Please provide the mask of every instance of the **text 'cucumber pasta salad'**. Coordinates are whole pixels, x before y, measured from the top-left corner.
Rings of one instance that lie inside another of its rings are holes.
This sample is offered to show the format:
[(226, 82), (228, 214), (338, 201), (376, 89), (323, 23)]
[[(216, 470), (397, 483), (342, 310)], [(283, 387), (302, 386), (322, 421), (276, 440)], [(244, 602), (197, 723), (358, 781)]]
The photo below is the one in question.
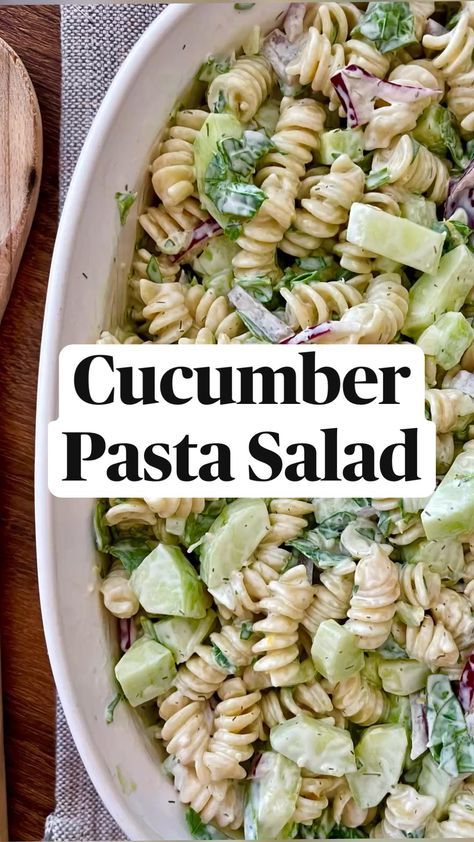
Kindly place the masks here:
[[(426, 412), (436, 425), (438, 487), (430, 499), (116, 499), (98, 502), (94, 524), (104, 567), (101, 588), (106, 608), (119, 620), (122, 655), (115, 668), (119, 693), (106, 712), (111, 722), (116, 704), (124, 699), (141, 713), (151, 736), (163, 747), (164, 766), (185, 806), (190, 833), (199, 838), (474, 837), (474, 162), (474, 2), (439, 4), (416, 0), (363, 4), (292, 4), (267, 33), (254, 26), (233, 53), (206, 57), (183, 102), (174, 109), (151, 162), (149, 200), (141, 209), (126, 322), (100, 338), (103, 343), (417, 343), (426, 357)], [(122, 221), (137, 196), (117, 193)]]

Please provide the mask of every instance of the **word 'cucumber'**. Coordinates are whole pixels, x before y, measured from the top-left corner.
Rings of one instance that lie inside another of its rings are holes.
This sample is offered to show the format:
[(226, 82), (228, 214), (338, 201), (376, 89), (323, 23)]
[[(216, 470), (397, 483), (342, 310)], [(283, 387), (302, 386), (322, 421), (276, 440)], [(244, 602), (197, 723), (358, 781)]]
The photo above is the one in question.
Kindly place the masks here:
[(347, 232), (347, 241), (382, 256), (424, 272), (433, 273), (438, 269), (445, 237), (445, 233), (435, 232), (407, 219), (394, 216), (371, 206), (360, 203), (354, 203), (351, 208)]

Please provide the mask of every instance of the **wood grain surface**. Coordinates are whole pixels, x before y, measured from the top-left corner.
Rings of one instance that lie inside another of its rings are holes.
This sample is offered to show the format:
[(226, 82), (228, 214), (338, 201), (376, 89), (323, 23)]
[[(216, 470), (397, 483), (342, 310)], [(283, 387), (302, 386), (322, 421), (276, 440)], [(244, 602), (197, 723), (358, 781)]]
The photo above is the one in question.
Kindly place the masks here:
[(55, 732), (54, 727), (54, 689), (44, 644), (37, 589), (34, 532), (33, 462), (36, 384), (43, 311), (51, 255), (57, 222), (60, 81), (59, 7), (24, 6), (16, 7), (0, 6), (0, 36), (10, 43), (25, 64), (37, 92), (44, 125), (44, 170), (38, 209), (28, 244), (0, 330), (0, 624), (3, 677), (7, 778), (10, 840), (42, 840), (45, 816), (53, 809)]
[(2, 188), (0, 192), (0, 320), (7, 305), (35, 213), (39, 190), (42, 166), (42, 127), (37, 97), (24, 65), (16, 53), (6, 41), (0, 38), (0, 184)]

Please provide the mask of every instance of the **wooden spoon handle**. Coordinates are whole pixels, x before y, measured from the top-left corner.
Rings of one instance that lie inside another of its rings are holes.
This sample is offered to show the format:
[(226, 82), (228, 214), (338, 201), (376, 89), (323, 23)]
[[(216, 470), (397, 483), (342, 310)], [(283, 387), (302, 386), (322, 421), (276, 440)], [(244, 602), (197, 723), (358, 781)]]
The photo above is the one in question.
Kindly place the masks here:
[(25, 67), (14, 51), (0, 37), (0, 321), (6, 307), (34, 215), (40, 186), (42, 162), (42, 129), (40, 112), (35, 92)]

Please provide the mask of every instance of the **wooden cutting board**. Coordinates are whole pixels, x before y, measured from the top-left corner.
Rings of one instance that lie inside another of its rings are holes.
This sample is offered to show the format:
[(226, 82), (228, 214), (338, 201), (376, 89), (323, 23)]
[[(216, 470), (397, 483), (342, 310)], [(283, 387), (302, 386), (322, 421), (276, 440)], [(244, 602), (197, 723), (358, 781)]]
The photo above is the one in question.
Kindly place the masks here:
[[(0, 37), (0, 321), (6, 308), (34, 216), (39, 192), (42, 164), (42, 129), (40, 112), (34, 88), (22, 62), (13, 50)], [(5, 769), (4, 754), (1, 675), (0, 664), (0, 842), (8, 840)]]
[(14, 51), (0, 37), (0, 321), (6, 307), (30, 229), (36, 207), (40, 185), (42, 164), (42, 132), (41, 117), (35, 92), (25, 67)]

